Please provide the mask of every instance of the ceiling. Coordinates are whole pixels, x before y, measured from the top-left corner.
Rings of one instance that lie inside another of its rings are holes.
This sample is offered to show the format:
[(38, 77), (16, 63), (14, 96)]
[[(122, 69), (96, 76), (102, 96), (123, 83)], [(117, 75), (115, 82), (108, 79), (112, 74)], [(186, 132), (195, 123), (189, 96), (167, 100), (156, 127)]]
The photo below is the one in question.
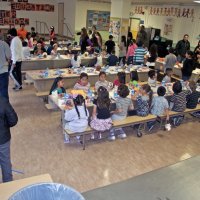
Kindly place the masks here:
[[(172, 5), (174, 4), (187, 5), (185, 4), (189, 5), (193, 5), (195, 4), (196, 6), (200, 6), (200, 4), (194, 3), (193, 0), (151, 0), (153, 1), (149, 0), (132, 0), (132, 4), (141, 4), (139, 5), (143, 4), (147, 5), (150, 4), (148, 5), (157, 4), (167, 4), (165, 5), (169, 4)], [(111, 0), (78, 0), (81, 1), (89, 1), (96, 2), (107, 3), (111, 3)]]

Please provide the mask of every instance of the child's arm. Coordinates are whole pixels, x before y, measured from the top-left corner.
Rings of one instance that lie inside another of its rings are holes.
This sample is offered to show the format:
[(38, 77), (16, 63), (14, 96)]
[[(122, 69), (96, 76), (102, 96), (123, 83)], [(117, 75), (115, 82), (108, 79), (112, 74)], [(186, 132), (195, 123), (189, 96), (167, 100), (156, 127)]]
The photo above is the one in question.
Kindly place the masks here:
[(95, 104), (93, 107), (92, 118), (95, 119), (97, 114), (97, 108)]
[(169, 121), (169, 109), (165, 109), (166, 120)]

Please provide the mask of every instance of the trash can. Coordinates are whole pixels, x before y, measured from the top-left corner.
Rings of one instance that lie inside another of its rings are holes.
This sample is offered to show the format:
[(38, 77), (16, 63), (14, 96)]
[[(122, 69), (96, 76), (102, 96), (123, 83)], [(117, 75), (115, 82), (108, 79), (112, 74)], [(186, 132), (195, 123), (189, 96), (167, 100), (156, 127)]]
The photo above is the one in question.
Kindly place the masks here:
[(9, 200), (85, 200), (82, 196), (82, 195), (72, 188), (69, 187), (61, 184), (53, 183), (41, 183), (39, 184), (31, 185), (24, 188), (18, 191), (9, 198)]

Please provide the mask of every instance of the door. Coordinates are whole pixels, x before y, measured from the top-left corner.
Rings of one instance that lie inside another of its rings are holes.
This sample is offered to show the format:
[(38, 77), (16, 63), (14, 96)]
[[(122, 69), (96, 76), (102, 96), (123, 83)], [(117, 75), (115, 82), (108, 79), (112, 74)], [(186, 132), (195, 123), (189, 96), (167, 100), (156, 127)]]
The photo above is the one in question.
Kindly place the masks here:
[(133, 38), (136, 39), (138, 31), (139, 31), (140, 25), (140, 19), (138, 18), (131, 18), (130, 21), (130, 30), (132, 33), (133, 34)]
[(63, 35), (63, 30), (64, 24), (63, 26), (64, 20), (64, 3), (58, 3), (58, 33), (59, 35)]

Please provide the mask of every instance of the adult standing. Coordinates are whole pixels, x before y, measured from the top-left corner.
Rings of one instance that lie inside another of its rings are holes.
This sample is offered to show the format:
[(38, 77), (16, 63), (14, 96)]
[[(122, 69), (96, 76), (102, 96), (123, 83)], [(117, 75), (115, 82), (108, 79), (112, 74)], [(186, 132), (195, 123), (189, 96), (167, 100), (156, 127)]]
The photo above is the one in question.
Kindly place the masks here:
[(190, 42), (188, 41), (189, 37), (189, 35), (187, 34), (185, 34), (182, 40), (179, 41), (176, 46), (177, 60), (181, 63), (183, 62), (186, 56), (186, 52), (190, 50)]
[(11, 56), (11, 52), (9, 47), (7, 43), (2, 40), (2, 35), (0, 35), (0, 96), (2, 96), (6, 98), (7, 100), (9, 99), (8, 94), (8, 87), (9, 79), (8, 66), (10, 62)]
[(87, 45), (88, 47), (88, 41), (89, 39), (86, 28), (82, 28), (81, 31), (80, 43), (81, 49), (81, 53), (83, 54), (86, 50)]
[(98, 46), (98, 50), (101, 51), (102, 49), (102, 38), (100, 33), (98, 32), (96, 32), (95, 36), (97, 39)]
[(97, 29), (95, 25), (93, 25), (92, 28), (92, 33), (94, 36), (97, 32)]
[(22, 78), (21, 67), (23, 55), (22, 47), (22, 43), (21, 39), (17, 36), (17, 30), (14, 28), (12, 28), (10, 32), (10, 33), (13, 38), (11, 42), (11, 47), (10, 45), (11, 52), (11, 56), (12, 64), (10, 72), (10, 74), (13, 80), (14, 80), (15, 86), (13, 89), (17, 91), (21, 89), (22, 89)]
[(196, 59), (198, 54), (199, 56), (200, 52), (200, 41), (199, 39), (198, 45), (195, 47), (194, 52), (195, 57)]
[(25, 24), (23, 23), (20, 24), (20, 29), (17, 30), (17, 35), (24, 40), (25, 38), (26, 40), (27, 30), (25, 28)]
[(137, 35), (136, 42), (138, 43), (140, 40), (144, 45), (146, 48), (147, 44), (147, 32), (145, 31), (145, 27), (143, 24), (140, 28), (140, 29)]
[(129, 31), (127, 37), (127, 51), (128, 49), (128, 48), (130, 44), (133, 39), (133, 37), (132, 32)]
[(126, 59), (126, 50), (127, 46), (126, 48), (127, 45), (126, 36), (122, 35), (124, 36), (121, 36), (121, 41), (119, 45), (119, 62), (121, 62), (121, 59), (124, 66), (125, 65)]
[(8, 182), (13, 180), (12, 171), (11, 159), (10, 152), (10, 143), (11, 137), (10, 128), (16, 125), (18, 121), (18, 118), (16, 113), (10, 104), (8, 100), (3, 97), (0, 96), (0, 131), (0, 164), (2, 171), (2, 176), (3, 182)]

